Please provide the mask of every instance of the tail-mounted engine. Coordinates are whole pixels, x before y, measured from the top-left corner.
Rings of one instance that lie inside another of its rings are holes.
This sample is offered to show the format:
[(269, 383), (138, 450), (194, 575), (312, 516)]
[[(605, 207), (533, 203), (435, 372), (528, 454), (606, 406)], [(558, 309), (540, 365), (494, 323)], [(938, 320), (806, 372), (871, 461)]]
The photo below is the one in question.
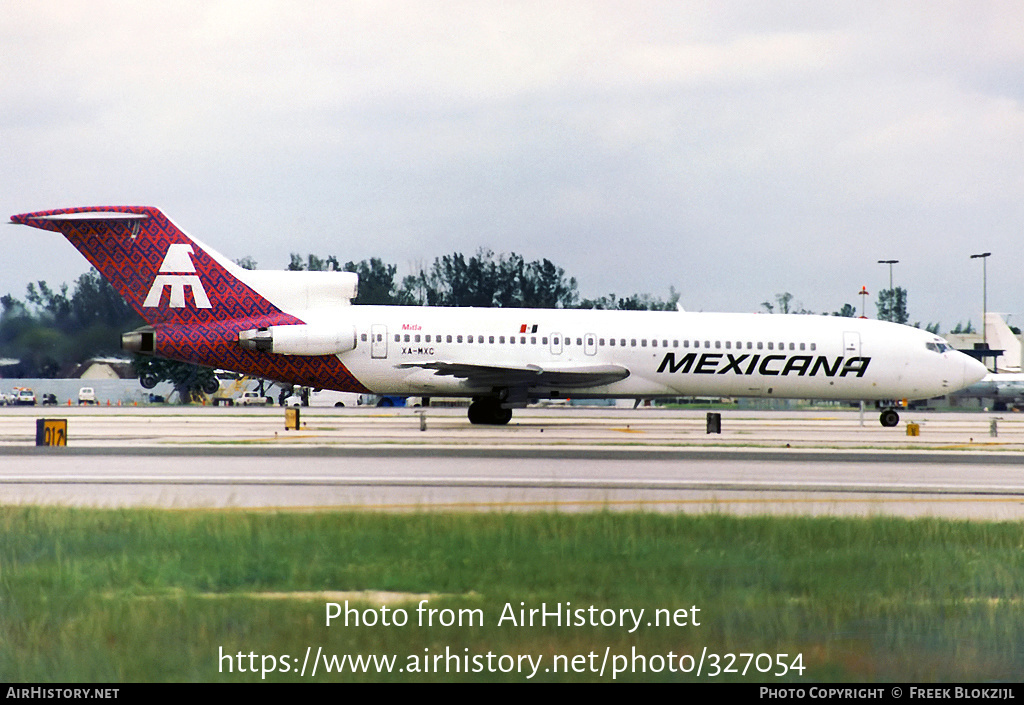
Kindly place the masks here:
[(267, 352), (286, 355), (336, 355), (353, 350), (356, 346), (356, 332), (354, 326), (327, 326), (302, 324), (264, 327), (240, 331), (238, 335), (238, 343), (244, 350)]
[(121, 337), (121, 349), (125, 351), (147, 355), (154, 355), (156, 347), (156, 332), (154, 328), (149, 326), (144, 327), (131, 331), (123, 333)]

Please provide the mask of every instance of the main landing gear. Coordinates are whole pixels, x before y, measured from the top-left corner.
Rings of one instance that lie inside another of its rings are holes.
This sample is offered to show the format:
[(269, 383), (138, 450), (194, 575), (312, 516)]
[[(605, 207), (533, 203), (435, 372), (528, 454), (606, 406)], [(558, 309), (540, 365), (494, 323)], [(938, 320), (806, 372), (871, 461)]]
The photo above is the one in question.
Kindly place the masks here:
[(889, 428), (897, 426), (899, 422), (899, 415), (895, 409), (889, 408), (881, 410), (880, 419), (881, 426)]
[(512, 408), (503, 408), (500, 400), (493, 397), (475, 397), (468, 408), (468, 418), (472, 424), (495, 425), (505, 425), (512, 419)]

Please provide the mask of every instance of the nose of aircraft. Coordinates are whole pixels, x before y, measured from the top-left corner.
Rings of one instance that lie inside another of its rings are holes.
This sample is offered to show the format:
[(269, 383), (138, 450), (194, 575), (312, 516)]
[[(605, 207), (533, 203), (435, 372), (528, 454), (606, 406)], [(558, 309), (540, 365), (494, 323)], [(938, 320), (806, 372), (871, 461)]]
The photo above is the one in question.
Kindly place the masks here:
[(979, 381), (989, 373), (985, 366), (978, 360), (970, 356), (959, 352), (963, 369), (963, 387), (969, 386)]

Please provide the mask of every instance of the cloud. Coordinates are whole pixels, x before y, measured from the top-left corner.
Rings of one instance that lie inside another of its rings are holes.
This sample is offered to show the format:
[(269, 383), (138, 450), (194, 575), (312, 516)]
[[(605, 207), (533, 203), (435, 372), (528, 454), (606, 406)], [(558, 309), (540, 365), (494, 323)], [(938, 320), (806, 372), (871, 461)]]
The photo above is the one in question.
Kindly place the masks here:
[[(8, 3), (0, 33), (6, 56), (0, 71), (0, 152), (5, 164), (1, 197), (11, 213), (58, 206), (134, 202), (162, 206), (184, 227), (232, 257), (252, 255), (264, 266), (285, 266), (289, 252), (335, 254), (347, 260), (378, 256), (404, 266), (457, 250), (473, 253), (480, 246), (552, 259), (578, 279), (585, 294), (681, 291), (689, 309), (752, 310), (779, 291), (790, 290), (810, 309), (833, 310), (889, 278), (875, 260), (898, 257), (897, 278), (910, 289), (911, 316), (947, 322), (978, 318), (970, 248), (993, 250), (989, 271), (990, 301), (1012, 312), (1024, 295), (1011, 264), (1021, 223), (1024, 179), (1024, 11), (1015, 4), (946, 5), (918, 2), (837, 7), (817, 2), (616, 3), (360, 2), (44, 3)], [(0, 290), (20, 293), (29, 279), (56, 280), (76, 262), (70, 254), (65, 265), (37, 257), (30, 267), (0, 264)]]

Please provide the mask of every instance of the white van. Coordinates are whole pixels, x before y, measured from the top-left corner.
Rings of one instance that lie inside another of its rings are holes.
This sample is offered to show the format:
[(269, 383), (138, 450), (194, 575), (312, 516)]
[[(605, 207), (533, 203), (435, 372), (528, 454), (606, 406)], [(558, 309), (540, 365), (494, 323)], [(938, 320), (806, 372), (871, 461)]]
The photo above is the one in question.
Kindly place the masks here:
[(251, 405), (268, 405), (273, 403), (272, 398), (255, 391), (246, 391), (236, 401), (237, 404), (248, 406)]
[[(355, 393), (340, 392), (332, 390), (319, 390), (309, 392), (309, 407), (337, 407), (356, 406), (361, 403), (360, 395)], [(301, 396), (298, 394), (294, 394), (286, 398), (285, 405), (290, 406), (301, 406)]]

